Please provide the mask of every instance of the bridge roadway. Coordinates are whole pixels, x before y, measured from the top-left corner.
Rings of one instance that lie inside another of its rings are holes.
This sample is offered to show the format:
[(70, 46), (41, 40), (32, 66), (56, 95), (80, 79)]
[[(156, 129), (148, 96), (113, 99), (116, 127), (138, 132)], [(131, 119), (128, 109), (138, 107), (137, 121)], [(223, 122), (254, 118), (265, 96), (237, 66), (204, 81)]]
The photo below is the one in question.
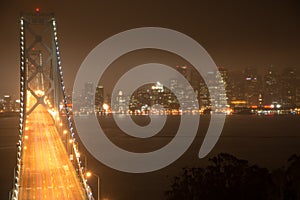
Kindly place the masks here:
[(64, 147), (63, 143), (55, 126), (52, 117), (45, 107), (39, 105), (27, 118), (24, 135), (23, 153), (21, 171), (20, 186), (19, 199), (26, 200), (34, 200), (32, 199), (40, 200), (55, 199), (64, 200), (68, 199), (77, 200), (87, 199), (82, 183), (80, 181)]

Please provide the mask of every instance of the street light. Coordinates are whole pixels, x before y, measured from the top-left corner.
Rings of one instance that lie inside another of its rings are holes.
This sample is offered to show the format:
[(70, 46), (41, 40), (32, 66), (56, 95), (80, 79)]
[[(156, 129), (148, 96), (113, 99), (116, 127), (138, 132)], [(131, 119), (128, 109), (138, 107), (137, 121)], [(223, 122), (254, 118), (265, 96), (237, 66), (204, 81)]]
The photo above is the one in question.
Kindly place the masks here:
[(93, 174), (96, 178), (97, 176), (98, 190), (98, 192), (97, 190), (98, 194), (98, 200), (100, 200), (100, 176), (94, 173), (88, 172), (86, 172), (86, 177), (88, 178), (92, 176)]

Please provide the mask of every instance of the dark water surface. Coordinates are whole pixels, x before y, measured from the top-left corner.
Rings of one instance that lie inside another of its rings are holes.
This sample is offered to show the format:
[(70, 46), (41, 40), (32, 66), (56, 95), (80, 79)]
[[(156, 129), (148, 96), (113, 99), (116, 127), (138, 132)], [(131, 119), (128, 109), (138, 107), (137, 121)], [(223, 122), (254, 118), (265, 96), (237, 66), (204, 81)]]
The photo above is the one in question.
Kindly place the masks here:
[[(252, 164), (257, 164), (261, 167), (266, 167), (270, 169), (278, 168), (287, 164), (287, 159), (293, 154), (300, 154), (300, 115), (283, 115), (267, 116), (245, 115), (233, 115), (227, 117), (221, 137), (216, 145), (206, 158), (202, 159), (198, 159), (198, 153), (210, 120), (209, 116), (205, 116), (201, 117), (198, 135), (186, 153), (171, 165), (163, 169), (153, 172), (142, 174), (132, 174), (117, 171), (106, 166), (96, 160), (80, 145), (80, 149), (86, 156), (89, 170), (101, 176), (101, 194), (102, 198), (117, 200), (142, 199), (164, 199), (164, 191), (169, 189), (170, 183), (173, 177), (179, 173), (182, 167), (189, 167), (206, 166), (208, 158), (223, 152), (231, 154), (239, 158), (248, 160)], [(168, 118), (167, 123), (163, 130), (154, 137), (146, 139), (136, 139), (122, 133), (115, 125), (111, 117), (100, 117), (100, 123), (108, 137), (117, 145), (130, 151), (139, 152), (146, 152), (158, 149), (170, 142), (178, 127), (180, 116), (172, 116)], [(0, 177), (0, 199), (8, 199), (8, 191), (12, 188), (13, 172), (16, 161), (16, 144), (18, 132), (18, 119), (14, 117), (2, 117), (0, 120), (0, 160), (1, 164)], [(133, 119), (140, 125), (149, 123), (149, 118), (140, 116)], [(97, 191), (97, 178), (91, 177), (89, 182), (93, 189), (96, 197)]]
[(11, 191), (13, 184), (13, 180), (14, 168), (16, 165), (16, 159), (17, 153), (16, 155), (17, 150), (16, 143), (18, 139), (18, 126), (19, 118), (17, 117), (0, 117), (0, 199), (8, 199), (8, 193), (10, 189)]

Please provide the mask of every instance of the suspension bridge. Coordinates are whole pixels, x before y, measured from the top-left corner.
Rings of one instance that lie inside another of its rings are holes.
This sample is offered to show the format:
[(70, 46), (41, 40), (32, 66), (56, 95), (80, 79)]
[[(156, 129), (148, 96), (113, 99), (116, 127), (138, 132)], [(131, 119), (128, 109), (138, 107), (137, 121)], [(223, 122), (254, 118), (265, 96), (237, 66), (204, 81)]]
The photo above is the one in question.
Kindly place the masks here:
[(20, 109), (19, 138), (17, 146), (17, 165), (15, 169), (13, 188), (9, 197), (14, 200), (53, 199), (94, 200), (91, 189), (87, 183), (86, 168), (81, 161), (80, 154), (78, 150), (78, 144), (75, 137), (66, 95), (60, 56), (56, 21), (53, 13), (41, 13), (37, 9), (35, 13), (22, 13), (20, 19)]

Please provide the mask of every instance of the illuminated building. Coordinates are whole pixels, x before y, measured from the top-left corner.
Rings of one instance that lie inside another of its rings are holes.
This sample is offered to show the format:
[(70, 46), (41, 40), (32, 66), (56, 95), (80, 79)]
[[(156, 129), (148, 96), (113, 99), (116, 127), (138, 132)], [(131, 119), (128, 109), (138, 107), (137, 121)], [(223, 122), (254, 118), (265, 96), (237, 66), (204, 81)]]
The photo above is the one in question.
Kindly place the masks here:
[(297, 81), (296, 70), (292, 68), (285, 68), (282, 74), (281, 79), (280, 86), (281, 84), (281, 98), (282, 96), (281, 102), (282, 106), (286, 108), (291, 108), (295, 107), (296, 101), (296, 97)]
[(200, 81), (199, 84), (199, 93), (198, 98), (200, 106), (201, 107), (205, 108), (209, 106), (210, 104), (209, 93), (208, 88), (205, 83), (204, 81)]
[(210, 94), (209, 92), (210, 106), (217, 112), (225, 112), (225, 108), (228, 106), (226, 92), (226, 84), (223, 79), (222, 76), (221, 72), (217, 71), (211, 71), (206, 74), (208, 82), (208, 87)]
[(13, 103), (12, 99), (10, 95), (4, 95), (3, 98), (4, 101), (3, 104), (4, 102), (3, 107), (4, 105), (3, 109), (6, 113), (7, 112), (13, 111)]
[[(298, 85), (296, 89), (295, 102), (295, 106), (298, 108), (300, 108), (300, 85)], [(299, 79), (298, 82), (300, 81)]]
[(247, 67), (243, 72), (244, 84), (243, 83), (244, 89), (244, 98), (247, 102), (247, 105), (250, 106), (257, 105), (259, 104), (258, 100), (259, 98), (259, 94), (260, 94), (262, 89), (261, 86), (260, 79), (258, 75), (257, 70), (251, 67)]
[(101, 112), (103, 108), (104, 98), (104, 89), (102, 85), (98, 85), (96, 88), (95, 99), (95, 109), (97, 112)]
[[(136, 90), (130, 98), (129, 107), (130, 111), (134, 113), (139, 112), (147, 113), (153, 108), (157, 106), (155, 105), (160, 105), (166, 110), (179, 109), (179, 105), (178, 101), (173, 92), (168, 88), (164, 86), (159, 82), (154, 83), (156, 84), (148, 84), (143, 86)], [(176, 90), (177, 85), (175, 80), (173, 80), (173, 85), (171, 89)]]
[(85, 82), (84, 89), (84, 105), (87, 112), (93, 112), (94, 110), (93, 99), (94, 101), (94, 93), (95, 87), (94, 89), (94, 84), (90, 82), (86, 83)]
[(281, 101), (280, 94), (280, 90), (279, 75), (277, 70), (276, 70), (271, 66), (267, 71), (264, 76), (263, 83), (263, 96), (264, 104), (269, 105), (274, 101), (279, 102)]
[(192, 71), (192, 67), (188, 66), (176, 66), (176, 70), (180, 72), (186, 79), (187, 81), (191, 82), (192, 78), (192, 73), (193, 75)]
[(112, 108), (114, 112), (119, 113), (127, 113), (128, 109), (128, 108), (127, 104), (129, 103), (129, 99), (127, 95), (122, 92), (124, 91), (120, 90), (117, 93), (117, 95), (115, 95), (115, 99), (113, 99), (114, 103)]

